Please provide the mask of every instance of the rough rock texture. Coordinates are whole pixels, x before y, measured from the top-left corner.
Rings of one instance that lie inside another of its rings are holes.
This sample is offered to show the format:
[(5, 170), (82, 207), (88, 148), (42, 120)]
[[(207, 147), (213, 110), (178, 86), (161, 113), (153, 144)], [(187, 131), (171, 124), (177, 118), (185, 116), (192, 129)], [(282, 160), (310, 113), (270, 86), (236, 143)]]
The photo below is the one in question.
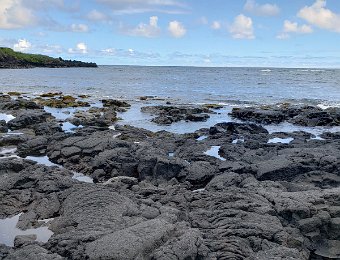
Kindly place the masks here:
[(141, 111), (147, 113), (154, 115), (158, 115), (151, 121), (161, 125), (168, 125), (182, 120), (193, 121), (206, 121), (210, 116), (206, 113), (213, 113), (213, 111), (208, 108), (204, 107), (188, 107), (160, 106), (149, 106), (145, 107), (142, 107)]
[(283, 105), (272, 107), (263, 107), (258, 108), (254, 107), (240, 108), (234, 108), (231, 113), (232, 117), (243, 120), (256, 122), (265, 124), (280, 123), (286, 120), (294, 124), (305, 126), (340, 126), (340, 110), (335, 108), (329, 108), (323, 111), (321, 108), (312, 106), (294, 106), (283, 104)]
[(48, 119), (52, 119), (51, 114), (44, 112), (27, 112), (25, 111), (17, 116), (17, 117), (9, 121), (7, 125), (11, 130), (15, 130), (23, 128), (27, 128), (27, 127), (35, 125), (39, 123), (43, 123), (47, 121)]
[[(313, 140), (311, 134), (303, 132), (269, 134), (265, 128), (255, 124), (226, 122), (189, 134), (175, 134), (162, 131), (156, 133), (129, 126), (101, 127), (84, 113), (77, 117), (89, 125), (72, 133), (61, 133), (57, 122), (52, 118), (34, 121), (28, 127), (20, 124), (22, 135), (5, 135), (0, 137), (0, 145), (7, 149), (9, 145), (17, 148), (16, 155), (25, 156), (30, 155), (45, 156), (58, 165), (49, 167), (27, 160), (7, 156), (0, 157), (0, 219), (20, 214), (17, 227), (21, 229), (48, 227), (53, 233), (46, 243), (36, 241), (34, 235), (16, 236), (13, 247), (0, 244), (0, 259), (181, 259), (288, 259), (339, 259), (340, 253), (340, 142), (339, 133), (324, 133), (325, 140)], [(286, 118), (297, 119), (300, 114), (315, 108), (303, 111), (296, 109), (284, 114)], [(94, 183), (81, 182), (74, 171), (93, 177)], [(266, 114), (263, 120), (273, 122), (281, 119), (276, 112)], [(271, 138), (293, 138), (290, 143), (267, 143)], [(216, 154), (206, 153), (213, 147), (217, 147)], [(204, 134), (206, 139), (195, 140)], [(334, 115), (338, 110), (330, 110)], [(105, 109), (112, 110), (111, 105)]]

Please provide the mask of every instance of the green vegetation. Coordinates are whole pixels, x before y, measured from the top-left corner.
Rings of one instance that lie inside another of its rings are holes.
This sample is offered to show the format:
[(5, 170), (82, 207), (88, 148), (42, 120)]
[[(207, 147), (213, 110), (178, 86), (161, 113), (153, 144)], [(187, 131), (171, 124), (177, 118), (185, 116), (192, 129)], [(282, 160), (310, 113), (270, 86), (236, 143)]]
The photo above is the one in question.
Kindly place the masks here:
[(61, 58), (53, 58), (45, 55), (35, 54), (28, 54), (15, 51), (9, 48), (0, 47), (0, 68), (19, 68), (42, 67), (97, 67), (96, 63), (89, 63), (78, 61), (64, 60)]

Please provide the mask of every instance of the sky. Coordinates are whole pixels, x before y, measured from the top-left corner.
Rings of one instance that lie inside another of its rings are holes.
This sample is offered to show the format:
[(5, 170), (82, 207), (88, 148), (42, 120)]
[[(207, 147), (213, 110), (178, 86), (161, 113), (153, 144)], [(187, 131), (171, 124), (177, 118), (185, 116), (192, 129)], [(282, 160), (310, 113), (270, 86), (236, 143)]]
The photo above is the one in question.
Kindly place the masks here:
[(304, 67), (340, 68), (340, 0), (131, 0), (0, 0), (0, 46), (9, 47), (25, 53), (39, 53), (62, 58), (96, 62), (103, 65), (199, 66)]

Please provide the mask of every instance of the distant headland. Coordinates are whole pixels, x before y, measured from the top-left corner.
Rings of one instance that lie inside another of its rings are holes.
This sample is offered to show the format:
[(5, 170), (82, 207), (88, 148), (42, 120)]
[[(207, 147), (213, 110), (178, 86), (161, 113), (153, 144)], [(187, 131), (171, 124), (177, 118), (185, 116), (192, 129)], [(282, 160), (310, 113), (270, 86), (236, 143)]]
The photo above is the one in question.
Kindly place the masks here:
[(3, 68), (11, 69), (30, 68), (38, 67), (55, 68), (81, 67), (97, 67), (97, 64), (92, 62), (85, 62), (73, 60), (65, 60), (61, 58), (53, 58), (45, 55), (35, 54), (28, 54), (14, 51), (10, 48), (0, 47), (0, 69)]

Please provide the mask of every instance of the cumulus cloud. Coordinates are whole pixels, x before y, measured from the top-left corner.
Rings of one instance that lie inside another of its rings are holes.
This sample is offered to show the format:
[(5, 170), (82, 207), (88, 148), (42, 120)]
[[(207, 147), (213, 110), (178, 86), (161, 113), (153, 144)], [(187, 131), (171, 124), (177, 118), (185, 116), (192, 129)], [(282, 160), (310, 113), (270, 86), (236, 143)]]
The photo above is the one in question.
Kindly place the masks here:
[(82, 42), (80, 42), (80, 44), (79, 42), (73, 50), (73, 48), (69, 48), (68, 51), (68, 53), (86, 54), (88, 53), (88, 48), (86, 44)]
[(28, 50), (32, 47), (32, 44), (28, 41), (25, 39), (19, 39), (17, 43), (13, 45), (13, 48), (15, 51), (24, 52)]
[(303, 7), (298, 13), (298, 17), (299, 17), (305, 20), (309, 23), (320, 28), (340, 33), (340, 14), (337, 14), (326, 8), (326, 1), (324, 0), (316, 0), (316, 2), (312, 5)]
[(285, 20), (284, 23), (282, 33), (277, 36), (278, 39), (286, 39), (290, 38), (290, 34), (292, 33), (301, 34), (308, 34), (313, 32), (313, 30), (311, 26), (304, 24), (299, 26), (297, 22), (292, 22), (288, 20)]
[(37, 19), (33, 13), (33, 11), (24, 5), (22, 0), (1, 0), (0, 9), (0, 29), (16, 29), (21, 28), (32, 25), (36, 23)]
[(310, 26), (306, 25), (303, 25), (299, 26), (296, 22), (292, 22), (288, 20), (285, 20), (284, 23), (284, 29), (283, 31), (287, 33), (293, 32), (296, 33), (303, 33), (301, 34), (312, 33), (313, 31), (313, 30)]
[(222, 28), (220, 27), (222, 27), (220, 22), (218, 21), (213, 21), (211, 25), (211, 28), (214, 30), (218, 30)]
[(252, 19), (242, 14), (241, 14), (236, 17), (235, 16), (234, 22), (230, 25), (229, 30), (229, 31), (232, 35), (233, 38), (238, 39), (254, 39), (255, 37), (254, 32)]
[(176, 21), (171, 21), (168, 26), (168, 30), (172, 36), (176, 38), (180, 38), (184, 36), (186, 34), (186, 30), (182, 23), (179, 22), (175, 20)]
[(139, 36), (151, 38), (151, 37), (155, 37), (159, 35), (161, 30), (160, 29), (158, 26), (158, 18), (157, 16), (153, 16), (149, 18), (149, 24), (141, 23), (135, 28), (130, 29), (128, 28), (121, 27), (121, 31), (126, 34), (133, 36)]
[(186, 8), (187, 9), (186, 5), (177, 1), (171, 0), (96, 0), (96, 2), (103, 4), (111, 8), (114, 13), (119, 14), (130, 14), (137, 13), (154, 12), (154, 11), (166, 13), (187, 13)]
[(93, 21), (105, 21), (110, 20), (109, 16), (95, 9), (91, 11), (86, 15), (86, 17), (87, 19)]
[(85, 24), (72, 24), (70, 27), (71, 31), (74, 32), (88, 32), (89, 30), (88, 26)]
[(255, 15), (262, 16), (275, 16), (279, 14), (280, 12), (280, 8), (275, 4), (270, 4), (268, 3), (261, 5), (255, 2), (255, 0), (247, 0), (247, 1), (244, 7), (244, 10)]

